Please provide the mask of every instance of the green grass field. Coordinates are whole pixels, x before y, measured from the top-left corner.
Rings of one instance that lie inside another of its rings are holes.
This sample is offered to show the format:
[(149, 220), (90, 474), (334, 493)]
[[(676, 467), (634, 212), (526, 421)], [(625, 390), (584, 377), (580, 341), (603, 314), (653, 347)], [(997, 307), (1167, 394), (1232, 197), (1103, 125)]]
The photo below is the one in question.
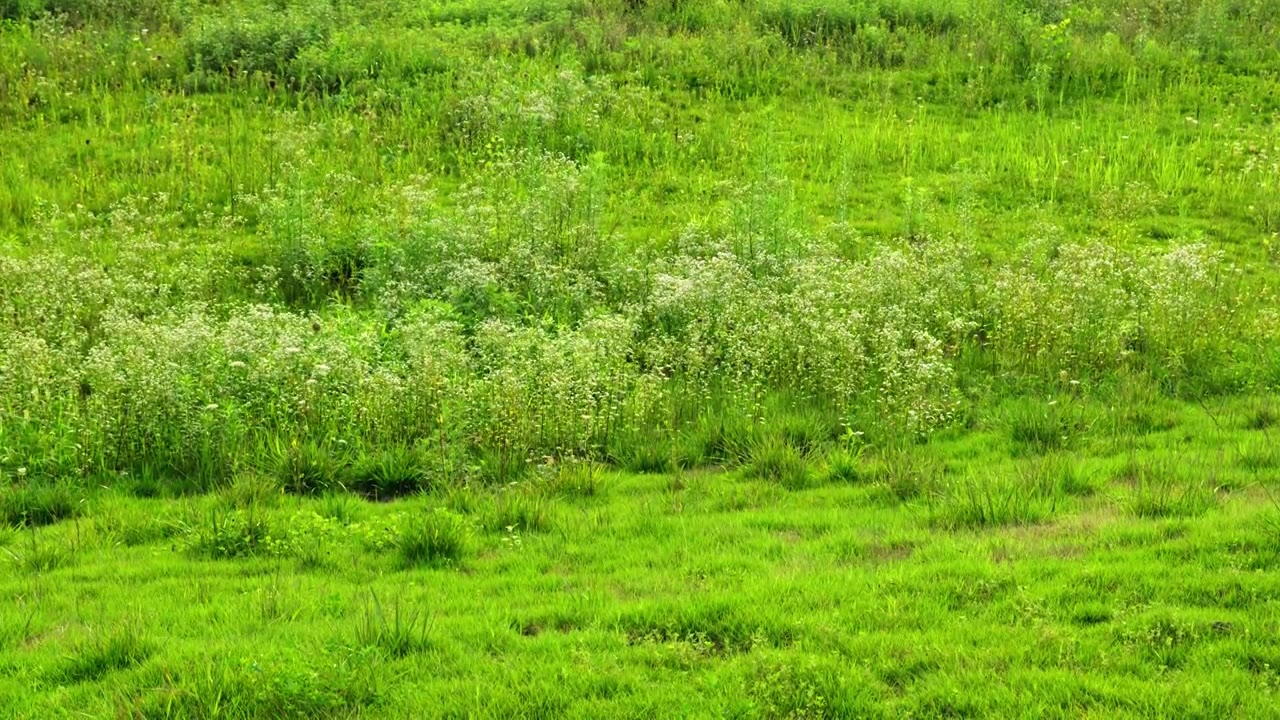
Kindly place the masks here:
[(1247, 0), (0, 0), (0, 718), (587, 718), (1280, 717), (1280, 1)]

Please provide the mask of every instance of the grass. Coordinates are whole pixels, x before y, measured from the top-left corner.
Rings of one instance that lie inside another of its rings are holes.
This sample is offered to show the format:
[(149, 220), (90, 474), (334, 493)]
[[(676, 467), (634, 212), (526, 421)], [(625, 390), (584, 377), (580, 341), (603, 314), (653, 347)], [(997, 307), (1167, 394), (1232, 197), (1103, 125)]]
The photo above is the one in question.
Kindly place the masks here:
[(469, 533), (465, 521), (457, 515), (441, 509), (433, 512), (413, 517), (401, 529), (394, 542), (401, 564), (406, 567), (456, 564), (461, 562), (468, 553)]
[[(330, 502), (323, 497), (285, 496), (265, 512), (271, 526), (293, 525), (298, 536), (338, 532), (330, 565), (318, 570), (294, 553), (212, 558), (173, 552), (167, 539), (123, 547), (97, 531), (83, 528), (74, 565), (6, 573), (0, 582), (7, 597), (41, 596), (38, 604), (6, 606), (0, 662), (10, 669), (0, 684), (17, 716), (56, 715), (68, 702), (83, 711), (187, 716), (223, 707), (239, 718), (294, 712), (396, 716), (431, 704), (486, 716), (534, 706), (572, 715), (625, 715), (643, 710), (697, 714), (821, 712), (840, 715), (960, 712), (1006, 716), (1034, 703), (1132, 717), (1195, 712), (1197, 708), (1247, 716), (1274, 688), (1269, 579), (1275, 562), (1275, 507), (1259, 489), (1232, 493), (1202, 512), (1155, 515), (1129, 512), (1126, 481), (1107, 478), (1091, 496), (1068, 492), (1058, 480), (1045, 480), (1029, 504), (969, 503), (968, 495), (885, 504), (872, 483), (833, 483), (776, 493), (765, 503), (725, 509), (719, 486), (751, 481), (715, 473), (686, 479), (678, 508), (666, 503), (667, 477), (610, 472), (608, 494), (558, 500), (564, 518), (551, 533), (467, 534), (469, 548), (455, 552), (464, 517), (430, 509), (443, 499), (432, 494), (377, 503), (357, 498), (360, 513), (330, 526), (299, 521)], [(137, 508), (137, 523), (162, 508), (199, 517), (220, 498), (140, 499), (112, 495), (106, 499)], [(1023, 476), (1058, 478), (1063, 464), (1051, 458), (1006, 458), (1000, 489)], [(1179, 421), (1201, 433), (1190, 449), (1208, 455), (1247, 436), (1215, 438), (1211, 423), (1195, 407), (1187, 407)], [(27, 530), (6, 545), (17, 553), (35, 532), (39, 546), (70, 548), (77, 542), (70, 523)], [(981, 454), (945, 475), (951, 483), (985, 488), (997, 456)], [(953, 465), (967, 440), (924, 443), (915, 452)], [(1136, 456), (1143, 467), (1160, 467), (1186, 457), (1155, 447)], [(1088, 467), (1105, 467), (1114, 460), (1103, 446), (1069, 455)], [(1036, 641), (1048, 635), (1061, 639), (1070, 650)], [(264, 592), (284, 611), (265, 612)]]
[(0, 166), (0, 707), (15, 717), (553, 717), (1252, 716), (1280, 686), (1269, 601), (1277, 554), (1280, 196), (1275, 2), (1038, 1), (841, 0), (642, 1), (0, 0), (0, 144), (15, 149)]

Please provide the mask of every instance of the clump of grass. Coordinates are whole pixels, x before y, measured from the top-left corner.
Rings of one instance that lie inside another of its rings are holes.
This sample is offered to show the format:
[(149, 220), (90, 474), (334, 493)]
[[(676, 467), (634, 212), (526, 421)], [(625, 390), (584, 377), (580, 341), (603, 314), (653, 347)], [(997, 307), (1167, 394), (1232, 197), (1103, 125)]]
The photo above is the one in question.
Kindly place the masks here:
[(963, 529), (1035, 524), (1049, 518), (1057, 508), (1058, 494), (1053, 490), (1042, 488), (1033, 483), (1027, 483), (1018, 475), (989, 472), (985, 473), (971, 472), (961, 477), (952, 479), (943, 486), (939, 493), (931, 497), (930, 518), (932, 524), (949, 529)]
[(791, 445), (776, 435), (768, 434), (753, 441), (748, 451), (747, 462), (747, 474), (752, 477), (774, 482), (790, 490), (801, 490), (812, 486), (815, 480), (815, 474), (803, 452), (798, 448)]
[(1217, 504), (1216, 487), (1216, 472), (1207, 467), (1190, 468), (1162, 455), (1155, 459), (1131, 458), (1116, 475), (1116, 479), (1130, 488), (1124, 506), (1130, 514), (1143, 518), (1173, 518), (1194, 517), (1202, 515)]
[(58, 484), (34, 483), (25, 485), (12, 486), (0, 492), (0, 520), (8, 525), (34, 527), (53, 524), (62, 520), (74, 518), (80, 514), (81, 506), (77, 494), (69, 486)]
[(296, 440), (286, 444), (282, 443), (277, 445), (274, 450), (274, 474), (281, 486), (288, 492), (300, 495), (310, 495), (339, 487), (340, 464), (326, 448), (314, 442)]
[(472, 466), (468, 475), (468, 482), (474, 481), (478, 485), (490, 487), (498, 487), (520, 482), (533, 469), (529, 459), (506, 448), (495, 449), (482, 449), (477, 463)]
[(552, 528), (554, 524), (552, 505), (544, 495), (537, 492), (535, 486), (528, 484), (519, 484), (503, 488), (479, 498), (479, 506), (476, 510), (477, 520), (481, 527), (490, 532), (500, 532), (513, 529), (525, 532), (544, 532)]
[(471, 544), (469, 527), (465, 518), (441, 507), (428, 512), (416, 514), (401, 527), (394, 544), (401, 566), (406, 568), (427, 566), (432, 567), (456, 565), (461, 563), (470, 551)]
[(1033, 489), (1038, 493), (1047, 497), (1089, 497), (1098, 490), (1088, 476), (1084, 475), (1068, 454), (1062, 453), (1050, 453), (1045, 455), (1034, 457), (1017, 465), (1015, 471), (1019, 484)]
[(39, 540), (33, 531), (29, 536), (29, 542), (23, 543), (16, 548), (0, 547), (0, 556), (7, 556), (18, 568), (31, 573), (49, 572), (72, 564), (76, 557), (76, 549), (67, 545)]
[(400, 445), (369, 452), (355, 462), (351, 470), (350, 488), (369, 498), (377, 500), (388, 500), (417, 493), (426, 488), (427, 477), (420, 456), (411, 448)]
[(684, 432), (680, 438), (678, 459), (685, 467), (698, 467), (736, 462), (746, 456), (754, 431), (750, 419), (734, 413), (718, 414), (699, 417), (695, 425)]
[(826, 454), (822, 470), (822, 476), (825, 482), (840, 484), (853, 484), (861, 481), (866, 477), (862, 465), (860, 452), (852, 452), (845, 448), (839, 447)]
[(788, 412), (780, 420), (770, 423), (771, 427), (781, 434), (784, 441), (804, 454), (809, 455), (817, 452), (832, 439), (834, 424), (817, 412)]
[(279, 503), (282, 492), (278, 477), (252, 472), (236, 475), (231, 482), (221, 490), (220, 495), (231, 508), (272, 507)]
[(884, 487), (892, 498), (898, 501), (910, 501), (932, 492), (937, 488), (943, 477), (943, 468), (937, 460), (922, 452), (914, 452), (909, 448), (888, 449), (878, 460), (877, 473), (880, 485)]
[(97, 681), (110, 673), (141, 665), (154, 654), (155, 646), (143, 637), (134, 622), (127, 622), (115, 631), (104, 636), (96, 636), (76, 649), (76, 653), (53, 671), (53, 680), (60, 683), (76, 683)]
[(322, 517), (333, 520), (343, 525), (349, 525), (361, 521), (365, 514), (365, 509), (361, 500), (343, 492), (328, 492), (320, 498), (317, 513)]
[(1071, 609), (1070, 618), (1074, 623), (1081, 625), (1096, 625), (1112, 621), (1114, 614), (1111, 608), (1101, 602), (1086, 602)]
[(554, 466), (551, 470), (551, 475), (547, 482), (546, 486), (553, 496), (562, 497), (591, 498), (599, 496), (604, 492), (607, 482), (604, 466), (591, 461), (571, 459)]
[(274, 524), (269, 515), (252, 507), (246, 510), (237, 509), (226, 511), (215, 508), (198, 520), (185, 525), (185, 547), (191, 554), (212, 559), (226, 559), (264, 555), (273, 556), (286, 554), (289, 549), (288, 533)]
[(366, 604), (356, 627), (356, 642), (360, 647), (373, 649), (389, 657), (398, 659), (430, 649), (430, 625), (428, 616), (419, 610), (405, 610), (399, 601), (394, 602), (388, 614), (375, 593), (370, 591), (370, 600)]
[(1247, 412), (1244, 425), (1247, 430), (1261, 431), (1280, 426), (1280, 409), (1268, 399), (1254, 402)]
[(643, 424), (637, 423), (617, 429), (609, 435), (604, 461), (633, 473), (644, 474), (660, 474), (669, 472), (678, 465), (677, 459), (680, 454), (680, 434), (655, 424), (647, 427)]
[(1070, 448), (1073, 443), (1087, 428), (1080, 414), (1069, 398), (1059, 398), (1043, 401), (1030, 398), (1020, 398), (1005, 404), (997, 416), (997, 422), (1007, 434), (1017, 452), (1027, 454), (1042, 454)]
[(218, 717), (257, 718), (305, 717), (309, 718), (350, 717), (366, 712), (377, 696), (375, 683), (366, 663), (343, 661), (318, 667), (299, 655), (291, 654), (258, 659), (222, 660), (168, 668), (159, 687), (149, 686), (144, 690), (134, 690), (121, 697), (124, 715), (130, 717), (212, 718)]
[(1251, 438), (1238, 445), (1236, 464), (1243, 469), (1255, 475), (1280, 468), (1280, 447), (1277, 447), (1276, 443), (1265, 437), (1263, 438)]
[(181, 531), (181, 525), (172, 514), (158, 515), (148, 503), (131, 502), (118, 495), (105, 497), (95, 509), (91, 517), (91, 525), (96, 536), (107, 545), (122, 544), (128, 548), (166, 539)]
[(654, 436), (632, 442), (619, 443), (620, 447), (610, 452), (610, 458), (615, 464), (632, 473), (645, 474), (660, 474), (672, 471), (678, 464), (676, 460), (676, 452), (670, 438)]

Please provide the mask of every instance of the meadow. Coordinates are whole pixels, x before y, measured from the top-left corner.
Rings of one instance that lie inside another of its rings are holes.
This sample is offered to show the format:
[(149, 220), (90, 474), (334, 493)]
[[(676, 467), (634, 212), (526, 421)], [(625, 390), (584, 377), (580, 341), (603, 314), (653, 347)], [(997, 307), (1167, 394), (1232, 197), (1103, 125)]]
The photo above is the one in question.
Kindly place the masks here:
[(0, 0), (0, 716), (20, 718), (673, 717), (1277, 717), (1280, 712), (1280, 1), (1262, 0)]

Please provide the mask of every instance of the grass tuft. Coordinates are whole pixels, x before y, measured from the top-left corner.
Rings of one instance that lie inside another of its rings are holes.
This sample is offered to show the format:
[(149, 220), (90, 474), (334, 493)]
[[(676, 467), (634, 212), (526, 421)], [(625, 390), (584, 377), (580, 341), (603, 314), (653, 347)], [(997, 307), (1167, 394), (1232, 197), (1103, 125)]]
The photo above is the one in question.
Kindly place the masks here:
[(56, 682), (70, 684), (97, 681), (111, 673), (142, 665), (156, 652), (156, 646), (143, 637), (134, 623), (126, 622), (118, 629), (104, 636), (99, 635), (77, 648), (76, 653), (54, 670), (52, 679)]
[(747, 472), (748, 476), (774, 482), (789, 490), (801, 490), (811, 487), (817, 478), (802, 450), (789, 444), (776, 435), (767, 434), (752, 441), (747, 452)]
[(368, 498), (376, 500), (388, 500), (418, 493), (426, 489), (427, 476), (418, 453), (409, 447), (395, 446), (369, 452), (354, 462), (351, 472), (350, 488)]
[(340, 484), (339, 477), (340, 465), (331, 453), (322, 445), (309, 441), (299, 442), (295, 440), (287, 443), (279, 442), (274, 447), (274, 474), (281, 486), (288, 492), (299, 495), (311, 495), (338, 488)]
[(851, 452), (843, 448), (837, 448), (826, 455), (822, 470), (822, 475), (824, 482), (834, 484), (853, 484), (858, 483), (866, 479), (866, 473), (862, 465), (860, 453)]
[(470, 552), (471, 542), (468, 524), (465, 518), (442, 508), (437, 508), (430, 511), (413, 515), (400, 529), (395, 541), (395, 549), (401, 566), (405, 568), (451, 566), (460, 564)]
[(1198, 517), (1218, 505), (1215, 479), (1217, 474), (1205, 465), (1189, 467), (1168, 456), (1154, 458), (1131, 458), (1116, 475), (1116, 480), (1127, 486), (1129, 491), (1124, 503), (1127, 511), (1136, 517), (1152, 519)]
[(1059, 496), (1055, 489), (1039, 487), (1035, 484), (1024, 482), (1024, 477), (1004, 473), (975, 471), (958, 478), (952, 478), (943, 484), (939, 492), (930, 498), (930, 521), (933, 525), (951, 530), (1037, 524), (1051, 518), (1058, 506)]
[(356, 642), (359, 647), (373, 649), (391, 658), (399, 659), (428, 650), (431, 646), (430, 636), (431, 625), (427, 616), (418, 609), (406, 609), (400, 601), (394, 601), (389, 614), (375, 593), (370, 591), (370, 599), (366, 604), (356, 627)]
[(0, 491), (0, 520), (10, 526), (38, 527), (77, 517), (81, 511), (79, 494), (66, 485), (56, 484), (34, 483), (33, 484), (13, 486)]

